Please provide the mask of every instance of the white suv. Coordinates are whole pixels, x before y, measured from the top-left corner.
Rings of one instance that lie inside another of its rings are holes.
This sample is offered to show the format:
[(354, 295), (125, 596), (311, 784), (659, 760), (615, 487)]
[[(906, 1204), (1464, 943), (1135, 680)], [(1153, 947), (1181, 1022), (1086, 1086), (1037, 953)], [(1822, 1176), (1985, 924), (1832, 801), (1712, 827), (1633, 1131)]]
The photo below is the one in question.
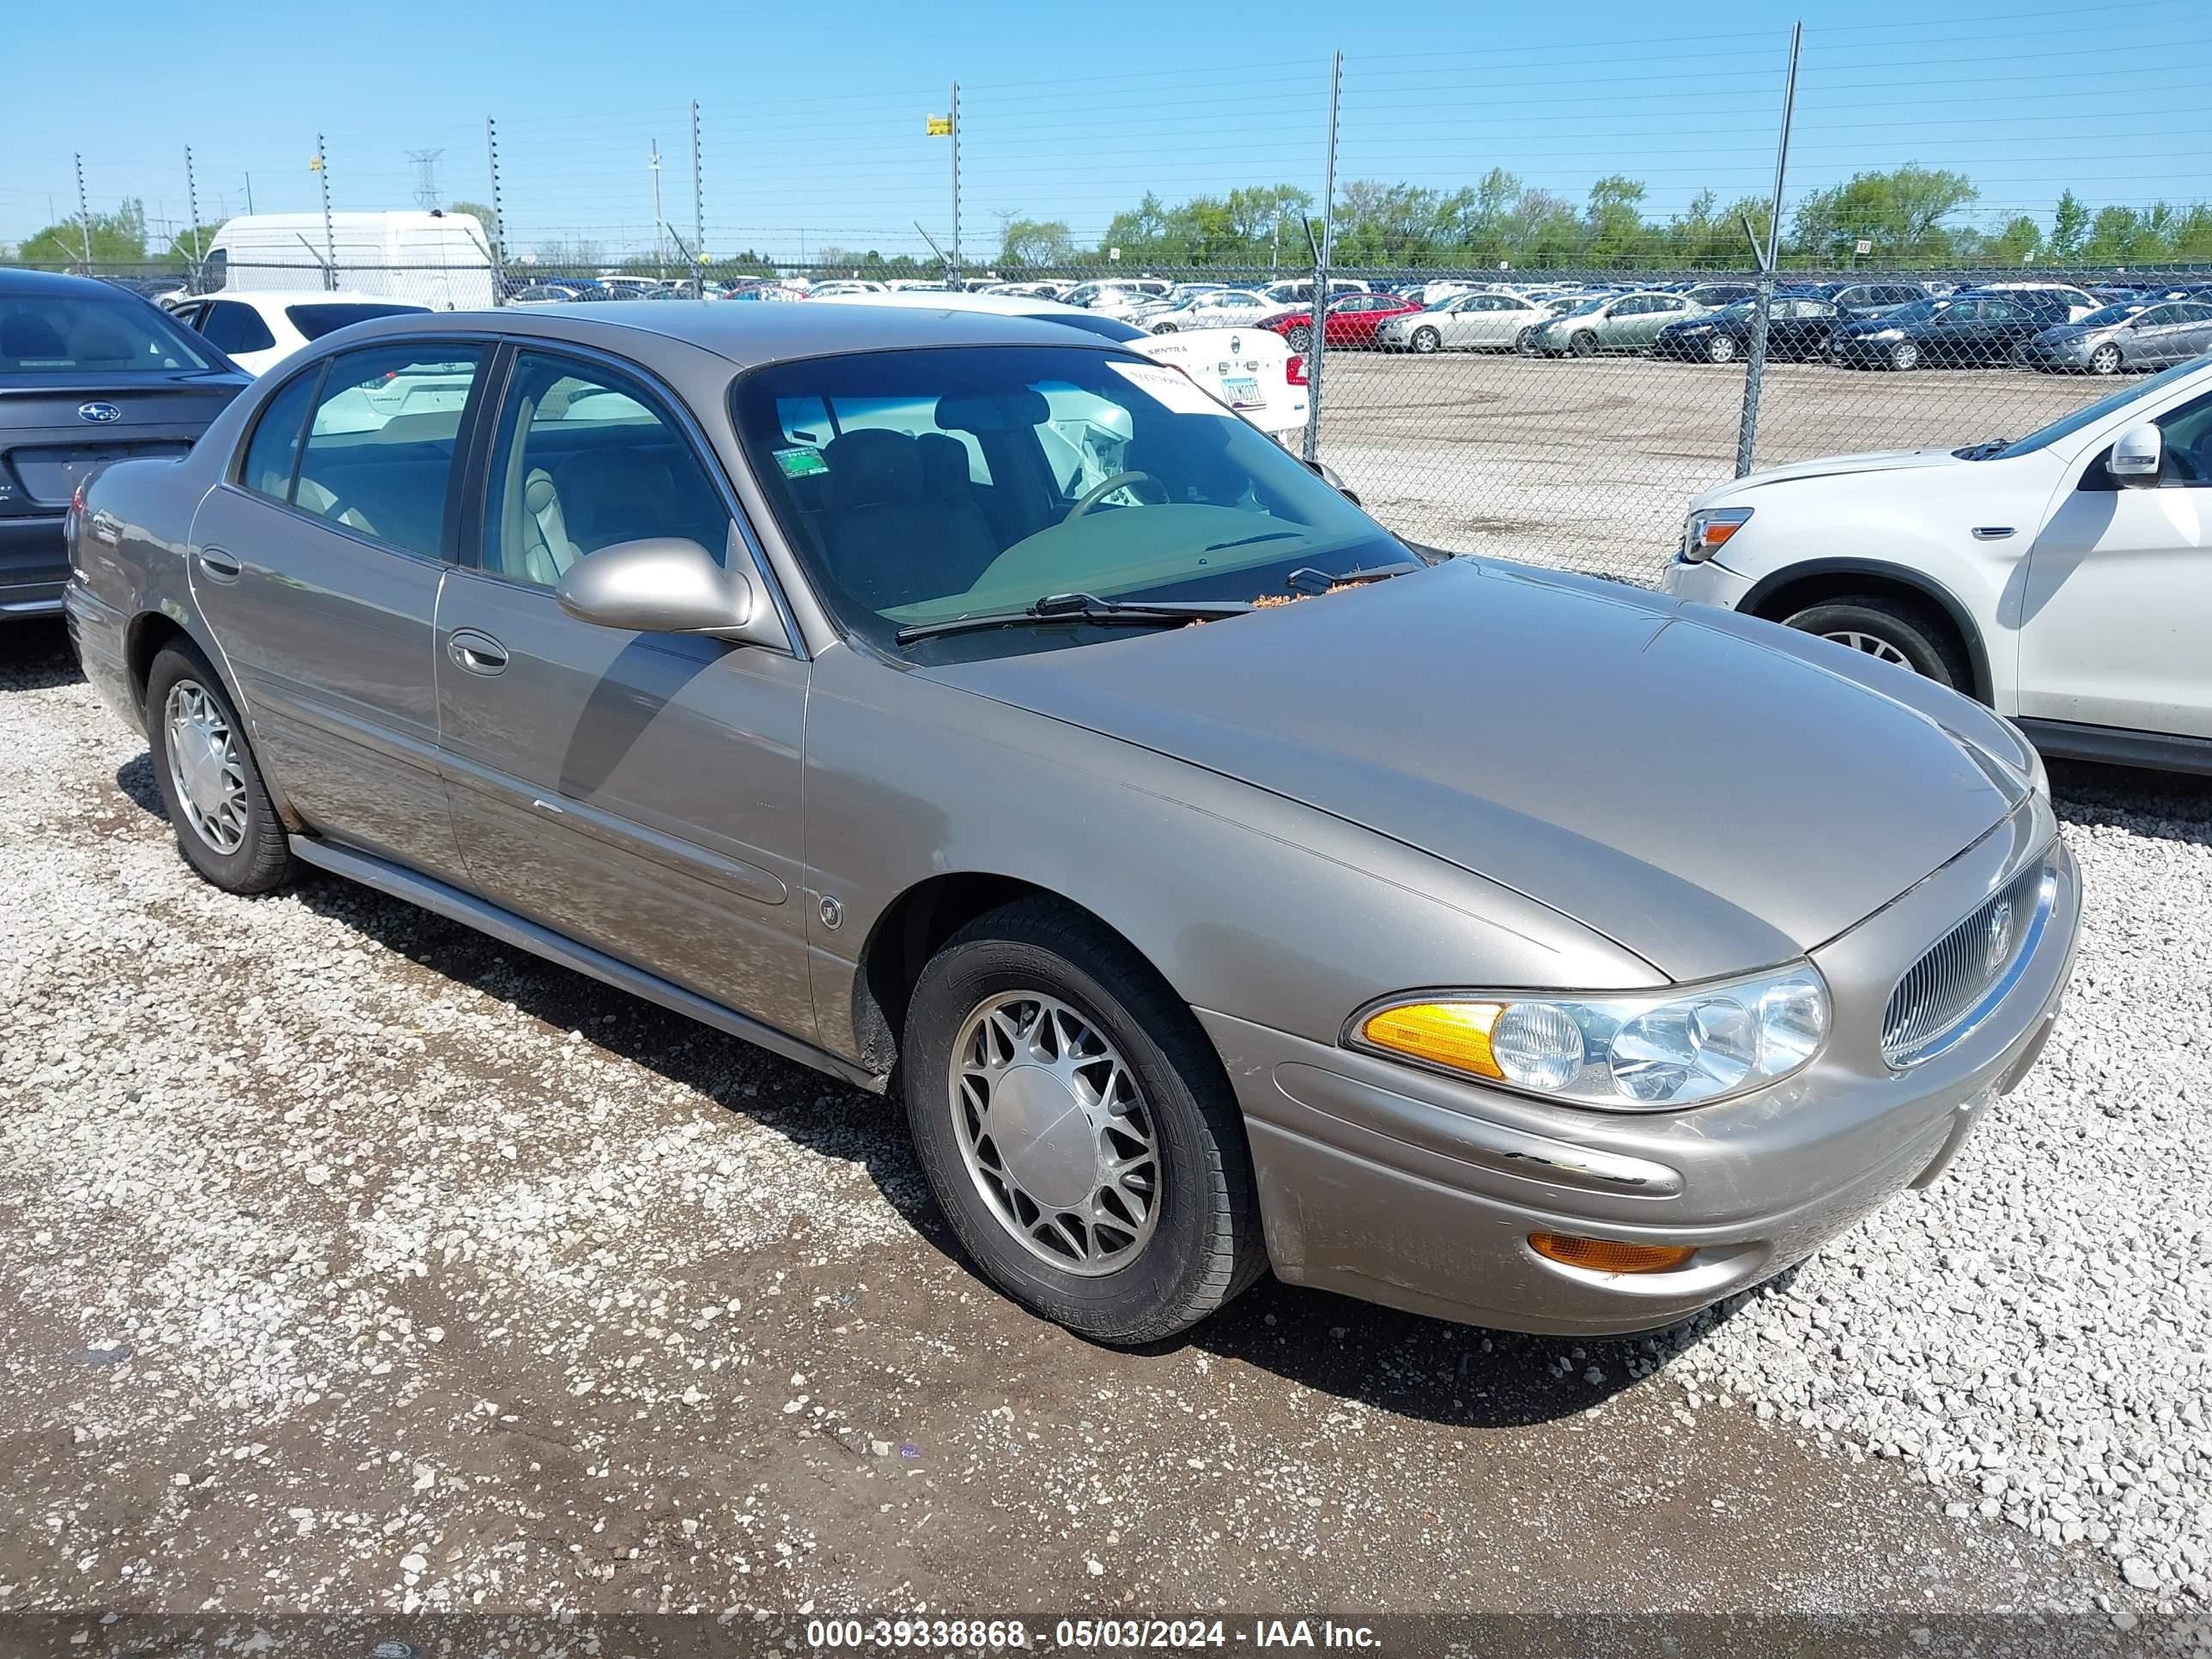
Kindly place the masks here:
[(2017, 720), (2046, 754), (2212, 773), (2212, 359), (2198, 358), (2088, 405), (2024, 438), (1951, 450), (1901, 451), (1826, 459), (1755, 473), (1698, 495), (1662, 585), (1669, 593), (1785, 623), (1958, 687)]

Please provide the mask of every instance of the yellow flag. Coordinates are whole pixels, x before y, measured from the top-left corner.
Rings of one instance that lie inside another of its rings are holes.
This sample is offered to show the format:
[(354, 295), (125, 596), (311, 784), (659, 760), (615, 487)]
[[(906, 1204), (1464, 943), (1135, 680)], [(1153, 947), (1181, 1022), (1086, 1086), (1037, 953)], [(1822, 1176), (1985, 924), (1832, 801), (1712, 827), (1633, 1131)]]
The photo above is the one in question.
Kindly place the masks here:
[(927, 115), (926, 118), (926, 136), (951, 136), (952, 132), (952, 122), (950, 116)]
[(324, 170), (324, 161), (320, 156), (311, 158), (309, 164), (309, 170), (318, 172)]

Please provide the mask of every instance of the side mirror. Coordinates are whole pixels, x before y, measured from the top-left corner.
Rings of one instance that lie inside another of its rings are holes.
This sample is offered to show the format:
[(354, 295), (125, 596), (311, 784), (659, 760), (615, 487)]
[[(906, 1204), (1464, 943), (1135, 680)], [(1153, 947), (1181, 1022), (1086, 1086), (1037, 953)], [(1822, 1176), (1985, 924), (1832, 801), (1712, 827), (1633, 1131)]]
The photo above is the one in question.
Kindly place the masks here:
[(788, 644), (780, 619), (745, 572), (718, 563), (704, 546), (682, 538), (652, 538), (611, 544), (576, 560), (556, 586), (556, 599), (565, 611), (586, 623), (630, 632), (704, 635), (742, 643)]
[(2162, 433), (2154, 423), (2142, 422), (2125, 429), (2116, 441), (2106, 464), (2108, 473), (2122, 486), (2142, 488), (2156, 486), (2162, 467)]
[(1356, 506), (1361, 505), (1359, 497), (1333, 469), (1319, 460), (1310, 460), (1304, 463), (1322, 481)]

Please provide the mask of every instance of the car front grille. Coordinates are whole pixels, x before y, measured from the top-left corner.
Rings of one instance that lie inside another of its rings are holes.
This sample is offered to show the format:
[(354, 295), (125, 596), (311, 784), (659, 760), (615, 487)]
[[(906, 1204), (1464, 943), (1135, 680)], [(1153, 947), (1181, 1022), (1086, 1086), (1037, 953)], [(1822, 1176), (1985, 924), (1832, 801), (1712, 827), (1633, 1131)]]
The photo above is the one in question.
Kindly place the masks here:
[(1969, 1032), (2008, 988), (2047, 919), (2055, 890), (2055, 866), (2048, 857), (2029, 866), (1951, 930), (1899, 979), (1888, 1000), (1883, 1021), (1881, 1051), (1889, 1065), (1903, 1069), (1933, 1057)]

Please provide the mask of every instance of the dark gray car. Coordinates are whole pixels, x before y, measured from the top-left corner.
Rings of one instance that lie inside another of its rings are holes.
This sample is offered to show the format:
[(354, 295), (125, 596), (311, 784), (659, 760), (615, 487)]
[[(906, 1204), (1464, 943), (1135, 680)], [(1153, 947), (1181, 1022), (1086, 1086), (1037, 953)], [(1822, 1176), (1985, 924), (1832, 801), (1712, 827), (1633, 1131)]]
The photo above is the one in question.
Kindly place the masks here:
[(77, 486), (98, 468), (120, 458), (182, 455), (210, 422), (252, 379), (138, 295), (101, 280), (27, 270), (0, 270), (0, 622), (59, 615), (67, 574), (63, 520)]
[(1663, 1325), (1776, 1271), (1943, 1164), (2038, 1054), (2069, 970), (2080, 896), (2034, 754), (2009, 726), (1964, 698), (1813, 637), (1618, 586), (1415, 552), (1170, 368), (1048, 322), (902, 308), (669, 305), (391, 319), (334, 334), (240, 399), (186, 461), (109, 468), (72, 524), (71, 622), (88, 675), (144, 731), (185, 860), (222, 888), (265, 890), (305, 862), (400, 896), (902, 1103), (930, 1184), (981, 1271), (1027, 1306), (1102, 1340), (1139, 1342), (1186, 1329), (1262, 1272), (1448, 1317), (1547, 1331), (1607, 1333)]

